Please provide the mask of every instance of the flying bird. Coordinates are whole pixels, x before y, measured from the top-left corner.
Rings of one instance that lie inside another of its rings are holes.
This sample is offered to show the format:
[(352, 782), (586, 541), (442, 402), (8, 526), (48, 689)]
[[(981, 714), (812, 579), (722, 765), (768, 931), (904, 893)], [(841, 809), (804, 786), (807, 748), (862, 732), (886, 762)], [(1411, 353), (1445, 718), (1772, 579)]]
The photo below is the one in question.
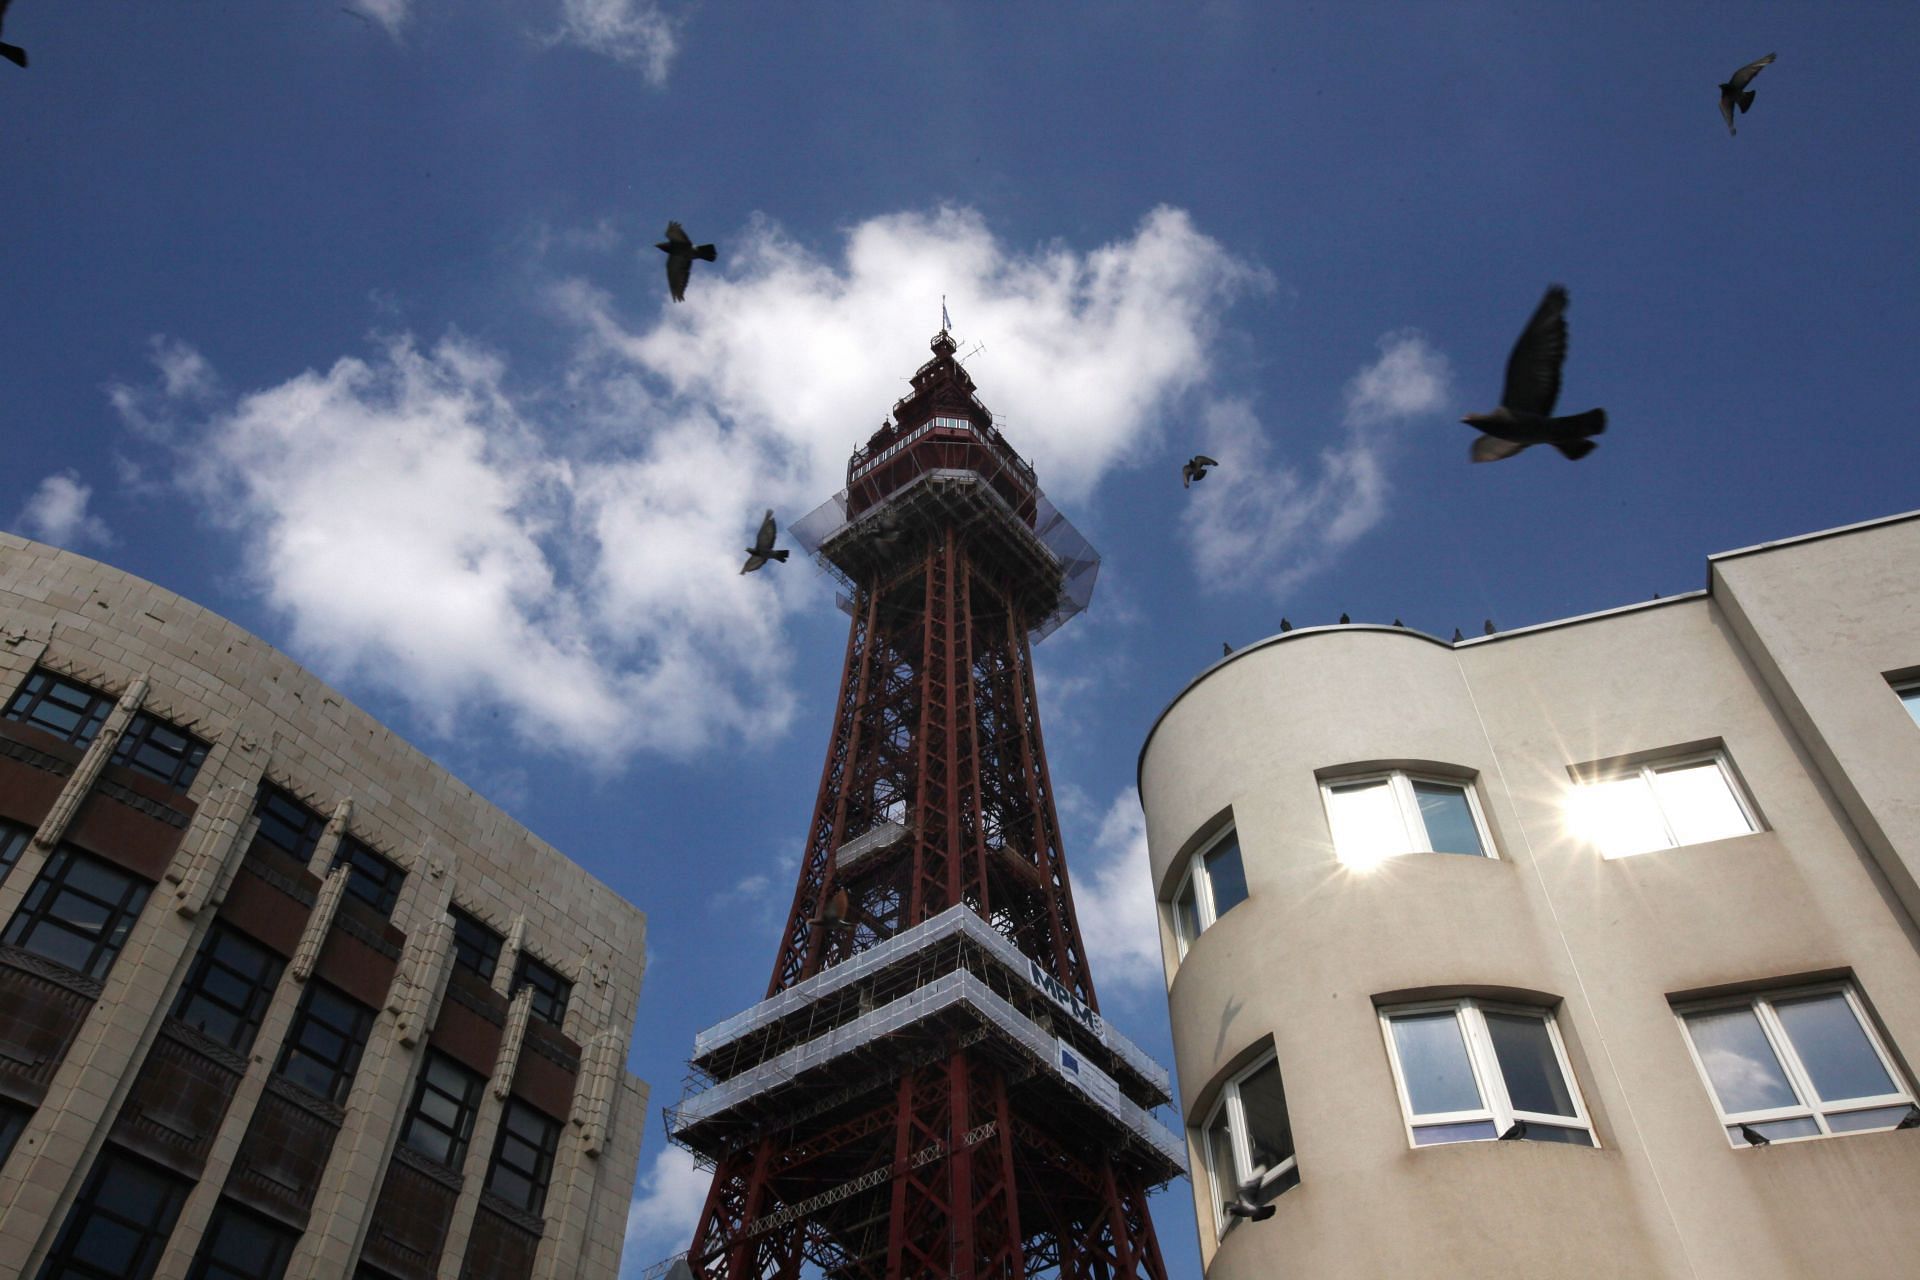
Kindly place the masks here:
[(746, 550), (747, 559), (740, 572), (743, 574), (759, 570), (770, 560), (786, 563), (790, 553), (785, 549), (775, 549), (774, 544), (777, 534), (777, 528), (772, 509), (768, 509), (759, 528), (754, 545)]
[[(28, 66), (28, 58), (25, 50), (21, 46), (0, 42), (0, 55), (24, 69)], [(0, 24), (4, 24), (4, 15), (12, 0), (0, 0)]]
[(1253, 1221), (1264, 1221), (1273, 1217), (1277, 1211), (1277, 1206), (1270, 1203), (1256, 1206), (1241, 1198), (1225, 1206), (1225, 1212), (1231, 1217), (1247, 1219)]
[(1605, 431), (1606, 411), (1596, 408), (1579, 415), (1551, 417), (1561, 386), (1561, 368), (1567, 355), (1567, 290), (1552, 284), (1511, 351), (1500, 406), (1490, 413), (1469, 413), (1460, 420), (1485, 433), (1472, 444), (1471, 461), (1482, 462), (1507, 458), (1534, 444), (1550, 444), (1570, 459), (1580, 459), (1596, 447), (1590, 438)]
[(1183, 481), (1183, 488), (1189, 488), (1192, 482), (1205, 480), (1208, 468), (1220, 465), (1216, 460), (1205, 455), (1196, 454), (1184, 464), (1182, 469)]
[(809, 917), (809, 923), (815, 925), (833, 925), (843, 922), (847, 917), (850, 905), (848, 890), (843, 886), (838, 888), (825, 904), (820, 915)]
[(1743, 1123), (1738, 1126), (1738, 1130), (1742, 1138), (1751, 1146), (1762, 1147), (1769, 1145), (1771, 1140), (1765, 1135), (1748, 1124)]
[(1737, 135), (1734, 119), (1736, 105), (1742, 114), (1749, 110), (1756, 94), (1745, 87), (1766, 67), (1774, 61), (1776, 54), (1769, 54), (1737, 70), (1728, 81), (1718, 85), (1720, 91), (1719, 108), (1731, 135)]
[(669, 289), (674, 302), (683, 301), (690, 276), (693, 260), (697, 258), (711, 262), (716, 260), (717, 252), (714, 244), (694, 245), (678, 221), (670, 221), (665, 232), (667, 239), (657, 243), (656, 247), (668, 255), (666, 267)]

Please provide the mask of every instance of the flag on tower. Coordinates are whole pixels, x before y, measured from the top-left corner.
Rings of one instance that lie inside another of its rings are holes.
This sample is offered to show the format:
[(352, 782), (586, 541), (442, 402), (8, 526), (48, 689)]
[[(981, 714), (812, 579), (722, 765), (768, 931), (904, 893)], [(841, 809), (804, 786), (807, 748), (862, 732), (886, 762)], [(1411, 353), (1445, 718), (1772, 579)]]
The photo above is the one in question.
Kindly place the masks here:
[(951, 325), (947, 307), (944, 295), (942, 297), (942, 323), (943, 331), (950, 331)]

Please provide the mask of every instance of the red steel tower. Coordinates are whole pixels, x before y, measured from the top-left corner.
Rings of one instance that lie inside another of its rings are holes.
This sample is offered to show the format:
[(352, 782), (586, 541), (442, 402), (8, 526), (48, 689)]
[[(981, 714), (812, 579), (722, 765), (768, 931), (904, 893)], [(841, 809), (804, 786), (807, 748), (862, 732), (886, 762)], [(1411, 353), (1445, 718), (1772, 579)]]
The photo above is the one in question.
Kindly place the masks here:
[(716, 1170), (686, 1262), (702, 1278), (797, 1277), (807, 1265), (836, 1280), (900, 1277), (1165, 1277), (1147, 1206), (1148, 1191), (1185, 1171), (1181, 1144), (1151, 1111), (1169, 1100), (1167, 1073), (1102, 1019), (1076, 920), (1041, 734), (1029, 646), (1086, 606), (1098, 557), (1040, 493), (1033, 470), (1001, 436), (943, 329), (890, 420), (850, 459), (845, 490), (794, 526), (794, 537), (841, 581), (852, 622), (829, 746), (799, 879), (765, 1000), (697, 1036), (688, 1093), (667, 1114), (670, 1136)]

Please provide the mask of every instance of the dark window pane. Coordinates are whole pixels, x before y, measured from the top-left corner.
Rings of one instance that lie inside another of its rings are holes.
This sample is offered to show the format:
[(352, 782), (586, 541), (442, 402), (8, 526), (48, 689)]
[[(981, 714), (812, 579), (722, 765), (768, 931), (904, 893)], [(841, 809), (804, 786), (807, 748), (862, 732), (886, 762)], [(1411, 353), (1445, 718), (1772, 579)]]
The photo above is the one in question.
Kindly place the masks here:
[(299, 1234), (291, 1228), (222, 1200), (214, 1213), (188, 1280), (281, 1280)]
[(7, 718), (30, 724), (79, 747), (89, 745), (114, 703), (113, 698), (84, 684), (49, 672), (35, 670), (6, 708)]
[(284, 966), (279, 956), (222, 922), (215, 923), (176, 1002), (174, 1016), (237, 1052), (245, 1053), (251, 1046)]
[[(62, 845), (51, 855), (0, 939), (93, 978), (104, 977), (146, 899), (150, 886), (118, 869)], [(85, 893), (70, 886), (82, 883), (89, 887)]]
[(6, 874), (18, 860), (31, 840), (32, 829), (16, 823), (0, 821), (0, 880), (4, 880)]
[(303, 865), (311, 859), (325, 825), (321, 816), (287, 792), (269, 784), (263, 784), (258, 795), (255, 812), (260, 821), (255, 839), (279, 850)]
[(28, 1108), (0, 1099), (0, 1164), (4, 1163), (33, 1113)]
[(53, 1249), (39, 1273), (39, 1280), (148, 1280), (153, 1274), (189, 1186), (188, 1182), (109, 1147), (104, 1149), (66, 1220)]
[(1176, 896), (1174, 907), (1178, 929), (1182, 938), (1190, 945), (1202, 931), (1193, 880), (1188, 880)]
[(297, 1012), (277, 1069), (282, 1076), (336, 1103), (345, 1103), (373, 1020), (373, 1011), (318, 980), (312, 982)]
[(1880, 1062), (1843, 993), (1832, 992), (1777, 1002), (1773, 1005), (1820, 1098), (1828, 1102), (1900, 1092)]
[(345, 863), (350, 869), (347, 891), (384, 915), (390, 915), (405, 877), (399, 867), (358, 840), (346, 836), (342, 841), (333, 863), (335, 868)]
[(112, 758), (114, 763), (126, 765), (148, 775), (173, 788), (184, 791), (190, 787), (209, 750), (207, 745), (149, 713), (141, 712), (134, 716), (116, 748)]
[(516, 993), (523, 986), (533, 987), (532, 1014), (554, 1025), (562, 1025), (572, 985), (556, 971), (523, 950), (518, 959), (512, 991)]
[(1246, 899), (1248, 892), (1237, 839), (1231, 836), (1204, 855), (1204, 863), (1213, 897), (1214, 913), (1217, 919)]
[(557, 1147), (560, 1124), (514, 1096), (508, 1100), (487, 1179), (487, 1190), (527, 1212), (539, 1214), (542, 1210), (554, 1152)]
[(463, 1159), (485, 1079), (441, 1053), (430, 1051), (419, 1077), (402, 1136), (402, 1142), (433, 1159), (456, 1169)]
[(1239, 1083), (1238, 1089), (1248, 1128), (1248, 1136), (1256, 1178), (1294, 1155), (1294, 1148), (1280, 1073), (1276, 1061), (1269, 1061)]
[(454, 923), (454, 939), (456, 963), (470, 970), (484, 981), (491, 981), (496, 969), (502, 944), (502, 936), (468, 913), (455, 907), (449, 910)]
[(1414, 780), (1412, 786), (1432, 851), (1477, 855), (1485, 855), (1464, 786)]
[(1517, 1110), (1571, 1117), (1576, 1113), (1568, 1087), (1559, 1067), (1544, 1018), (1488, 1011), (1484, 1014), (1512, 1106)]

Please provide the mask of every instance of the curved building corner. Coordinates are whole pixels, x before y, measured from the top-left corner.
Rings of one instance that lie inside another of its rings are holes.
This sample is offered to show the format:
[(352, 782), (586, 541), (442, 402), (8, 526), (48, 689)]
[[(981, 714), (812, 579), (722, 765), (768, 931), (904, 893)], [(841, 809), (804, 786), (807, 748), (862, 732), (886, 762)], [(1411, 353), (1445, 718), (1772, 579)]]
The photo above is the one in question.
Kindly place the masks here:
[(1158, 719), (1141, 751), (1140, 776), (1203, 1263), (1209, 1280), (1380, 1276), (1909, 1277), (1920, 1254), (1920, 1226), (1908, 1208), (1920, 1184), (1920, 893), (1920, 806), (1920, 579), (1920, 512), (1711, 557), (1705, 591), (1451, 644), (1397, 627), (1300, 628), (1238, 651), (1197, 677)]
[(0, 1275), (69, 1276), (528, 1280), (616, 1276), (648, 1092), (625, 1068), (644, 964), (644, 916), (624, 900), (268, 644), (185, 599), (80, 556), (0, 533)]

